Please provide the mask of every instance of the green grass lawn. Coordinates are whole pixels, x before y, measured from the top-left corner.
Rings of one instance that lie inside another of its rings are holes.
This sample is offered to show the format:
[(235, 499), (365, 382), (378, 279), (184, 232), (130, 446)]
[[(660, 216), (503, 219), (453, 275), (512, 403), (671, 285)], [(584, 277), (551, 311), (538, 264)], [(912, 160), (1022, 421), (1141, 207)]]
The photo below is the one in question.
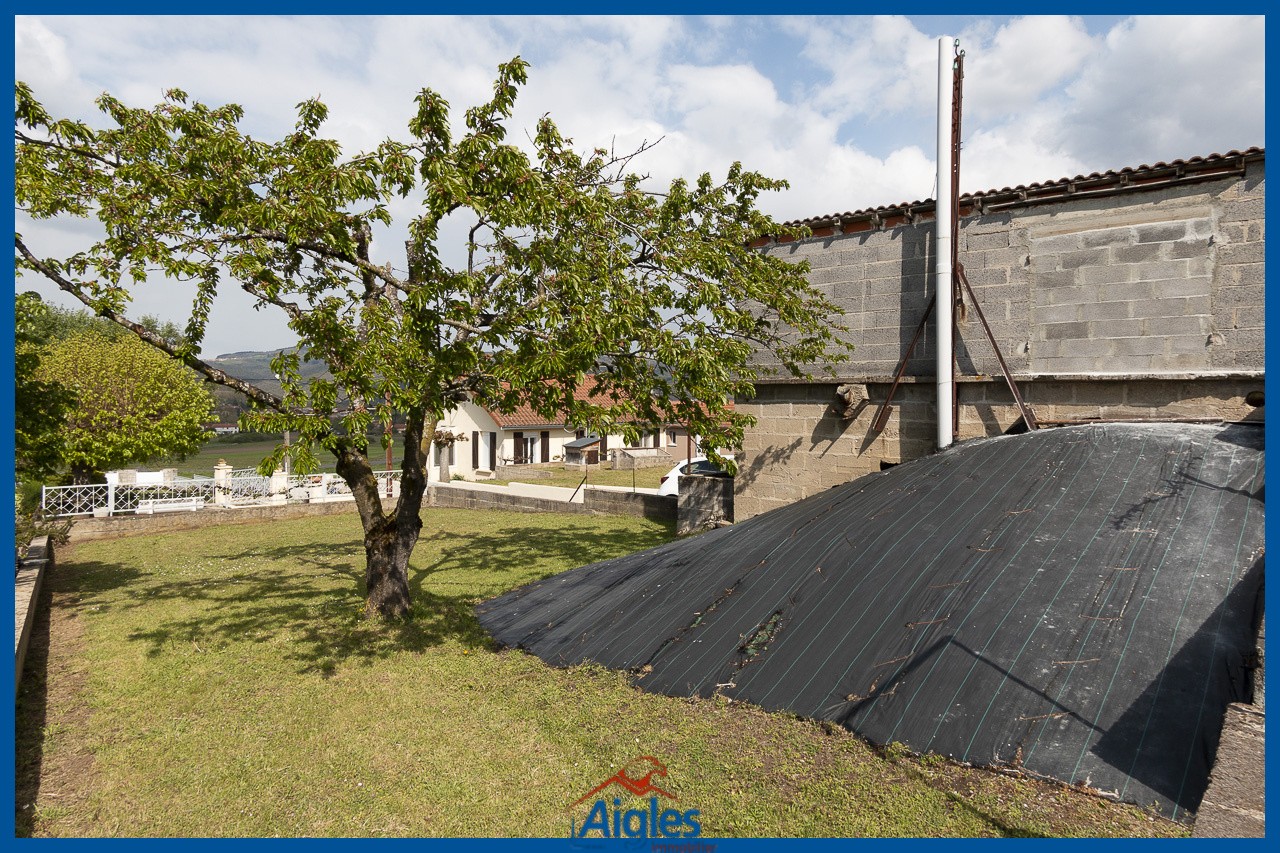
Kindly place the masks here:
[(1185, 828), (1078, 791), (870, 748), (849, 732), (720, 700), (678, 699), (641, 693), (617, 673), (590, 666), (557, 670), (524, 653), (494, 648), (472, 615), (475, 602), (536, 578), (670, 540), (671, 528), (640, 519), (431, 509), (413, 563), (414, 618), (405, 624), (385, 625), (362, 620), (363, 547), (355, 514), (78, 544), (64, 551), (45, 585), (46, 618), (37, 628), (17, 708), (16, 816), (19, 836), (565, 836), (570, 804), (639, 753), (662, 758), (681, 809), (699, 808), (705, 836), (800, 836), (1185, 835)]

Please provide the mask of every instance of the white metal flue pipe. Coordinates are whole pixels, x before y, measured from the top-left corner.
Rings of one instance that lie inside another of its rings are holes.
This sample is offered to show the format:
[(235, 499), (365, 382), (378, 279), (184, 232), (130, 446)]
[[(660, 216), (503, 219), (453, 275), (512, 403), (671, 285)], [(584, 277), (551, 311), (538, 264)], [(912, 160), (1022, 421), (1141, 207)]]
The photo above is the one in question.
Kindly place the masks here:
[(936, 334), (935, 338), (937, 398), (937, 448), (944, 449), (952, 444), (953, 434), (952, 413), (953, 378), (952, 333), (953, 280), (952, 257), (952, 148), (953, 40), (947, 36), (938, 39), (937, 182), (935, 217), (936, 236), (935, 240)]

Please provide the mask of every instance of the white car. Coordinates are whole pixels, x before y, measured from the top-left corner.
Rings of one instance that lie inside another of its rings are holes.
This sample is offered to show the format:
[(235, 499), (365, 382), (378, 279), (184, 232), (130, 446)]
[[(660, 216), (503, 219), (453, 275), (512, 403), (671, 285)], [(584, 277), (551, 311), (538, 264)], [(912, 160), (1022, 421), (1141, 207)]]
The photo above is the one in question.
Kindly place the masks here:
[(686, 474), (724, 474), (723, 469), (713, 463), (704, 456), (696, 456), (677, 465), (661, 478), (658, 494), (673, 497), (678, 495), (680, 476)]

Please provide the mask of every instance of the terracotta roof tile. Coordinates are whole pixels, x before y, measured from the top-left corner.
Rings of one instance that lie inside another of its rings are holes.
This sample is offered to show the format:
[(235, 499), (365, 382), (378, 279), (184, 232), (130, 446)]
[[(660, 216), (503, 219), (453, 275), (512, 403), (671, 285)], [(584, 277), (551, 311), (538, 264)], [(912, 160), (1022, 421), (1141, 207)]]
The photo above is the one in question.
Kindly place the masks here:
[[(1161, 185), (1208, 180), (1242, 173), (1247, 162), (1263, 161), (1266, 150), (1260, 146), (1246, 149), (1119, 169), (974, 193), (962, 193), (957, 201), (962, 216), (1010, 207), (1031, 205), (1093, 195), (1102, 195), (1150, 189), (1156, 181)], [(861, 231), (911, 222), (921, 217), (932, 219), (936, 200), (927, 199), (787, 221), (782, 226), (804, 226), (814, 230), (838, 227), (851, 231)], [(753, 245), (762, 245), (770, 241), (763, 237)], [(779, 240), (790, 239), (780, 235)]]
[[(499, 427), (504, 429), (562, 427), (566, 424), (563, 415), (559, 420), (551, 421), (528, 405), (519, 405), (514, 411), (507, 413), (499, 412), (488, 408), (484, 409), (494, 420)], [(578, 387), (573, 391), (576, 400), (608, 404), (611, 400), (603, 395), (595, 393), (595, 388)], [(727, 408), (732, 411), (735, 405), (730, 401)]]
[[(518, 406), (514, 411), (507, 413), (500, 412), (486, 408), (486, 412), (493, 418), (499, 427), (504, 428), (531, 427), (563, 427), (565, 419), (561, 417), (558, 421), (550, 421), (544, 416), (538, 413), (530, 406), (526, 404)], [(594, 401), (602, 403), (608, 402), (607, 398), (594, 394), (595, 389), (579, 387), (574, 390), (574, 399), (582, 401)]]

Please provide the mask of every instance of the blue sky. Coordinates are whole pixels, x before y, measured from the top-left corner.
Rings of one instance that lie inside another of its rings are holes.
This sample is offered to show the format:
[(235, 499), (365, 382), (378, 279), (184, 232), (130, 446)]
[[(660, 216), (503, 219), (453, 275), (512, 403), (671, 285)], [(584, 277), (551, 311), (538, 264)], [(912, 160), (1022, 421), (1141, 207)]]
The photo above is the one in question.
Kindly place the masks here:
[[(516, 115), (516, 127), (529, 128), (547, 112), (580, 147), (662, 140), (641, 165), (657, 179), (724, 171), (733, 160), (791, 182), (791, 190), (763, 199), (765, 210), (783, 220), (933, 197), (937, 37), (958, 36), (966, 55), (962, 191), (977, 191), (1264, 144), (1264, 37), (1261, 17), (818, 17), (757, 15), (725, 18), (644, 17), (308, 17), (304, 18), (18, 17), (15, 23), (15, 71), (55, 113), (94, 119), (93, 98), (105, 89), (135, 105), (153, 105), (167, 87), (179, 86), (206, 103), (240, 102), (255, 136), (280, 135), (292, 126), (295, 103), (318, 94), (332, 109), (327, 131), (353, 154), (403, 130), (417, 89), (430, 85), (461, 110), (487, 97), (496, 65), (518, 53), (534, 65)], [(214, 312), (205, 354), (286, 346), (294, 342), (284, 324), (231, 294)], [(17, 225), (35, 252), (54, 256), (86, 239), (86, 227), (22, 221)], [(136, 312), (183, 319), (188, 296), (159, 282), (140, 290)], [(392, 250), (403, 238), (395, 230), (378, 236), (387, 260), (402, 265)], [(28, 275), (18, 286), (53, 294)]]

